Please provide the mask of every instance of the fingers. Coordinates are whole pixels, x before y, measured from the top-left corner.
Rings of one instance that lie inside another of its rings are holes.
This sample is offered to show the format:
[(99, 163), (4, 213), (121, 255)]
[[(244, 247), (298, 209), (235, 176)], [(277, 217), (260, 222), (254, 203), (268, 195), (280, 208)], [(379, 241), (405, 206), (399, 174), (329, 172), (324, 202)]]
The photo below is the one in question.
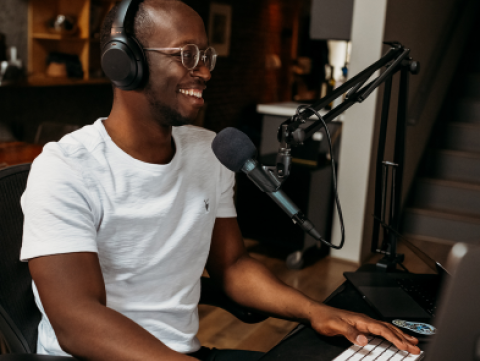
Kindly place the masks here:
[(419, 340), (413, 336), (409, 335), (404, 333), (404, 335), (412, 344), (417, 345), (419, 342)]
[(420, 350), (417, 346), (418, 340), (414, 337), (405, 334), (398, 328), (388, 323), (372, 319), (365, 315), (342, 310), (334, 309), (330, 308), (328, 314), (324, 314), (317, 320), (311, 322), (312, 327), (318, 332), (327, 336), (342, 335), (355, 345), (364, 346), (369, 342), (365, 336), (369, 334), (381, 336), (395, 345), (398, 349), (406, 351), (413, 354), (419, 354)]
[(340, 333), (341, 334), (351, 342), (356, 345), (360, 346), (364, 346), (368, 344), (368, 340), (366, 336), (358, 331), (356, 328), (351, 326), (347, 323), (343, 322), (340, 326), (339, 334)]
[(404, 338), (409, 342), (414, 345), (417, 345), (419, 341), (418, 340), (418, 339), (414, 337), (403, 332), (403, 331), (396, 327), (388, 323), (386, 323), (386, 326), (390, 328), (393, 332), (395, 332), (399, 335)]
[(387, 323), (373, 320), (368, 323), (367, 327), (370, 333), (380, 336), (393, 343), (398, 349), (406, 351), (413, 354), (420, 354), (420, 349), (416, 345), (418, 344), (418, 340), (411, 336), (405, 334), (400, 330), (394, 326)]

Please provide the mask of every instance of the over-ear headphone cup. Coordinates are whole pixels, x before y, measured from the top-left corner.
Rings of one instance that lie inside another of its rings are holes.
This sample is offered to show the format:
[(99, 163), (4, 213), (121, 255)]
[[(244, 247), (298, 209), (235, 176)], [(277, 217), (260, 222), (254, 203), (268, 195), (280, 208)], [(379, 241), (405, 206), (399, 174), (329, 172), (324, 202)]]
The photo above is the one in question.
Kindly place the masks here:
[(115, 85), (121, 89), (129, 90), (133, 84), (131, 83), (138, 83), (138, 76), (141, 79), (143, 71), (139, 68), (136, 58), (127, 45), (119, 41), (112, 41), (105, 46), (102, 56), (101, 62), (102, 68), (106, 75)]

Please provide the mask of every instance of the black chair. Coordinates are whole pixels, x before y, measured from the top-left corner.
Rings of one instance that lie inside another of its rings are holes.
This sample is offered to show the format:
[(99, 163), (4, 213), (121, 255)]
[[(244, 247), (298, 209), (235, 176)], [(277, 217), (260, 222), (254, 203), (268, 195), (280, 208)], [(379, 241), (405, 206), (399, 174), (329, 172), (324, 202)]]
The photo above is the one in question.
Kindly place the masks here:
[[(50, 361), (73, 360), (69, 357), (35, 355), (38, 334), (37, 330), (41, 315), (35, 303), (32, 288), (32, 282), (27, 263), (19, 261), (23, 230), (23, 215), (20, 204), (20, 198), (25, 189), (30, 168), (30, 164), (24, 164), (0, 170), (0, 315), (0, 361)], [(223, 308), (244, 322), (249, 323), (255, 323), (265, 320), (266, 316), (251, 312), (234, 303), (223, 292), (210, 278), (201, 277), (202, 290), (200, 303), (207, 304)]]
[(45, 145), (46, 143), (60, 140), (63, 136), (76, 130), (80, 128), (80, 126), (72, 124), (67, 124), (51, 122), (44, 122), (39, 125), (34, 141), (35, 144)]

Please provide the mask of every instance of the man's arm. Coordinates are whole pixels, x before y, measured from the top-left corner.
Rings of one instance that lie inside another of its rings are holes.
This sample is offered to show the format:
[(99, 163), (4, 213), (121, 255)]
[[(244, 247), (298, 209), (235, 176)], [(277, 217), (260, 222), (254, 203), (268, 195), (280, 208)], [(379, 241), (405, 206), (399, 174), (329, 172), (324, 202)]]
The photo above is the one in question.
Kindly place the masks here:
[(329, 336), (342, 335), (353, 343), (363, 346), (368, 342), (364, 334), (371, 334), (380, 335), (395, 344), (400, 349), (416, 354), (421, 351), (415, 345), (419, 342), (414, 337), (408, 336), (392, 325), (372, 319), (364, 315), (337, 309), (324, 305), (309, 298), (293, 288), (286, 285), (277, 278), (263, 265), (249, 256), (244, 246), (242, 237), (237, 223), (236, 218), (217, 218), (214, 226), (211, 249), (207, 265), (207, 270), (211, 278), (222, 286), (228, 296), (240, 305), (282, 318), (310, 324), (318, 333)]
[(41, 300), (62, 349), (66, 352), (82, 359), (96, 361), (126, 360), (131, 361), (167, 360), (176, 361), (187, 361), (195, 359), (174, 351), (169, 348), (148, 332), (130, 319), (106, 306), (106, 293), (97, 253), (80, 252), (63, 254), (34, 258), (29, 261), (30, 272), (39, 292)]

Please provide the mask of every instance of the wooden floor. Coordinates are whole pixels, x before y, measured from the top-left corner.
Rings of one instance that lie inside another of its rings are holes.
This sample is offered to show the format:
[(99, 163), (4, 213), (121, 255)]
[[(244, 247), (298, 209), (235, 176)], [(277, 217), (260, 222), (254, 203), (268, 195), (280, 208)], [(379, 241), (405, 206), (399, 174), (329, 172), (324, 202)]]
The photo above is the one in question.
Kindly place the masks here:
[[(261, 351), (268, 351), (293, 329), (298, 324), (288, 321), (270, 318), (261, 323), (251, 325), (243, 323), (227, 312), (214, 306), (199, 305), (200, 327), (198, 337), (202, 345), (210, 347), (239, 349)], [(301, 270), (291, 270), (286, 267), (284, 259), (285, 255), (274, 250), (270, 247), (261, 246), (254, 240), (245, 240), (246, 245), (250, 252), (251, 256), (259, 260), (284, 282), (306, 294), (310, 297), (321, 302), (327, 297), (340, 285), (344, 282), (343, 272), (353, 271), (358, 268), (358, 264), (335, 259), (328, 256), (321, 259)], [(399, 244), (399, 252), (406, 254), (405, 266), (412, 272), (417, 273), (433, 273), (428, 267), (404, 245)], [(376, 262), (381, 255), (376, 255), (368, 262)]]

